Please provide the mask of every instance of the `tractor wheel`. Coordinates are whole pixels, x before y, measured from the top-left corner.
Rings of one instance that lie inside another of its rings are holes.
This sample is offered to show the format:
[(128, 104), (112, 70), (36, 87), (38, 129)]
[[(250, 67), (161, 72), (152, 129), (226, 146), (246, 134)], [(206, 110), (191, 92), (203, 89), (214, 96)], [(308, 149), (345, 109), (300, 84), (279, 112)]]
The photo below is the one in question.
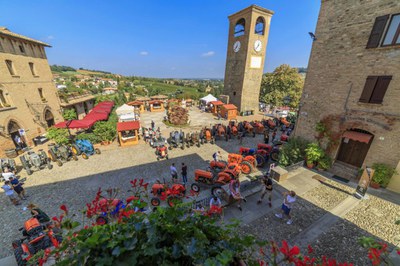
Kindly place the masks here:
[(161, 160), (160, 159), (159, 155), (158, 157), (157, 155), (157, 161)]
[(89, 157), (86, 153), (83, 153), (81, 154), (83, 159), (87, 160)]
[(97, 154), (101, 154), (101, 150), (99, 148), (95, 148), (95, 153)]
[(253, 133), (253, 139), (256, 135), (255, 131), (254, 130)]
[[(48, 161), (47, 166), (47, 167), (50, 171), (53, 167), (53, 165), (49, 162), (51, 161)], [(60, 160), (60, 162), (61, 162), (61, 161)]]
[(279, 158), (279, 151), (274, 151), (272, 152), (271, 152), (270, 156), (271, 160), (277, 162)]
[(22, 247), (19, 247), (14, 250), (14, 255), (16, 259), (17, 263), (18, 266), (23, 266), (27, 265), (26, 260), (25, 261), (22, 257), (24, 253)]
[(171, 150), (172, 150), (172, 146), (169, 146), (168, 149)]
[(32, 175), (33, 171), (32, 173), (32, 170), (28, 167), (26, 168), (25, 169), (28, 175)]
[(61, 167), (63, 164), (61, 160), (57, 160), (56, 162), (59, 167)]
[(160, 204), (160, 199), (156, 198), (152, 198), (151, 201), (151, 205), (155, 207), (159, 206)]
[(225, 140), (228, 141), (229, 139), (229, 137), (226, 133), (225, 135)]
[(182, 199), (178, 197), (174, 196), (171, 196), (167, 198), (167, 202), (170, 207), (173, 207), (178, 204), (182, 203)]
[(186, 145), (182, 144), (181, 149), (184, 150), (185, 148), (185, 146)]
[(249, 174), (253, 171), (253, 167), (252, 166), (249, 162), (245, 161), (244, 161), (240, 163), (241, 168), (243, 173), (245, 174)]
[(221, 198), (223, 193), (223, 190), (221, 186), (217, 185), (216, 185), (211, 188), (211, 192), (212, 196), (215, 196)]
[(201, 192), (200, 191), (200, 187), (199, 184), (195, 183), (194, 183), (192, 184), (191, 185), (191, 190), (197, 193)]
[(29, 165), (25, 157), (23, 156), (21, 156), (20, 159), (21, 163), (24, 168), (29, 168)]
[(166, 157), (167, 161), (169, 158), (169, 156), (167, 154)]
[(211, 139), (210, 142), (211, 144), (215, 144), (215, 140), (213, 139)]
[(96, 224), (99, 225), (104, 225), (108, 223), (108, 221), (106, 217), (100, 216), (96, 218)]
[(12, 245), (13, 249), (16, 249), (21, 246), (22, 242), (21, 240), (16, 240), (12, 242)]
[(55, 162), (57, 159), (57, 157), (52, 149), (51, 149), (49, 150), (48, 151), (48, 156), (51, 160), (51, 161)]
[(74, 161), (77, 161), (78, 159), (78, 157), (74, 154), (73, 153), (72, 157)]
[(257, 167), (263, 167), (265, 163), (265, 159), (262, 155), (258, 154), (255, 154), (256, 161), (257, 163)]
[(200, 147), (201, 143), (199, 142), (197, 142), (196, 146), (199, 147)]
[(78, 146), (74, 144), (72, 144), (71, 149), (72, 153), (75, 155), (80, 155), (81, 152)]

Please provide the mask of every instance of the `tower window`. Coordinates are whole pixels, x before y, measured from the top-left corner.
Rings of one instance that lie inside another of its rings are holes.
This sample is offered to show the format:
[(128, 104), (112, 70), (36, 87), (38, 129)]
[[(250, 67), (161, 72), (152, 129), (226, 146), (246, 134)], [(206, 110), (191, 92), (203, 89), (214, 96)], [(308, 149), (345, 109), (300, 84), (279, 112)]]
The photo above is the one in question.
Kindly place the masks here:
[(236, 96), (236, 92), (233, 92), (233, 95)]
[(262, 35), (264, 35), (265, 23), (264, 18), (260, 16), (260, 17), (257, 18), (255, 28), (255, 34)]
[(33, 76), (37, 76), (34, 64), (35, 63), (29, 62), (29, 66), (32, 74)]
[(5, 98), (2, 90), (0, 90), (0, 105), (1, 107), (5, 107), (9, 106), (9, 105)]
[(0, 39), (0, 51), (4, 51), (3, 44), (2, 46), (2, 41), (5, 39), (1, 38)]
[(20, 43), (19, 48), (21, 53), (25, 54), (25, 49), (22, 43), (21, 45)]
[(246, 19), (242, 18), (238, 20), (235, 26), (234, 31), (234, 37), (236, 37), (241, 36), (245, 34), (245, 20)]
[(44, 97), (43, 93), (43, 89), (42, 88), (38, 88), (38, 92), (41, 99), (45, 98)]
[(13, 66), (13, 62), (10, 60), (5, 60), (5, 62), (9, 71), (10, 75), (15, 76), (16, 74)]

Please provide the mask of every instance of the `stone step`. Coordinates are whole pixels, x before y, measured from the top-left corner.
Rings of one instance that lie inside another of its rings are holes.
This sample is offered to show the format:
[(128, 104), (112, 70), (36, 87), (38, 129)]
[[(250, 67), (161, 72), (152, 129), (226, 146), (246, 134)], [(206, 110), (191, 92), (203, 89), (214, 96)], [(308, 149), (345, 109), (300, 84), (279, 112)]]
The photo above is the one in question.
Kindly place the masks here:
[(329, 172), (333, 174), (344, 178), (350, 180), (354, 180), (357, 178), (359, 169), (356, 167), (339, 161), (335, 161), (331, 168), (330, 167)]

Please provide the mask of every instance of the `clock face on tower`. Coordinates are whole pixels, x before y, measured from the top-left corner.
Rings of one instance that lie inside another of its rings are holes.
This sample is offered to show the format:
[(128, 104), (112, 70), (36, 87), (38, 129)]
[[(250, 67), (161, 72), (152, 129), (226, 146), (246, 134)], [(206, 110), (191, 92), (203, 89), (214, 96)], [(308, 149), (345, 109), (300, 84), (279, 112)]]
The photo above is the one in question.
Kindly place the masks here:
[(260, 52), (262, 49), (262, 42), (260, 40), (256, 40), (254, 43), (254, 49), (256, 52)]
[(240, 49), (241, 45), (240, 41), (236, 41), (233, 46), (233, 48), (234, 52), (238, 52)]

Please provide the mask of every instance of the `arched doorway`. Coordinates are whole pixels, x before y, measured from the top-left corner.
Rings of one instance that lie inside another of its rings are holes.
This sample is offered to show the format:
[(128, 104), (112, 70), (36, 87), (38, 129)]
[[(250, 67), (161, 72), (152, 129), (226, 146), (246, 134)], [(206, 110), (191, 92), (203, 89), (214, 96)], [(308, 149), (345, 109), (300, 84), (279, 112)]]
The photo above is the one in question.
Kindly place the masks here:
[(7, 127), (7, 131), (11, 138), (16, 148), (19, 148), (19, 146), (17, 143), (17, 139), (20, 138), (21, 138), (19, 131), (19, 129), (21, 129), (20, 125), (15, 121), (14, 120), (10, 120), (8, 123)]
[(360, 129), (350, 129), (345, 132), (342, 136), (342, 140), (337, 157), (337, 160), (357, 167), (361, 167), (366, 157), (371, 144), (373, 140), (374, 136), (373, 134), (367, 131)]
[(48, 128), (49, 127), (50, 127), (54, 125), (55, 124), (54, 117), (51, 111), (47, 109), (45, 112), (44, 117)]

